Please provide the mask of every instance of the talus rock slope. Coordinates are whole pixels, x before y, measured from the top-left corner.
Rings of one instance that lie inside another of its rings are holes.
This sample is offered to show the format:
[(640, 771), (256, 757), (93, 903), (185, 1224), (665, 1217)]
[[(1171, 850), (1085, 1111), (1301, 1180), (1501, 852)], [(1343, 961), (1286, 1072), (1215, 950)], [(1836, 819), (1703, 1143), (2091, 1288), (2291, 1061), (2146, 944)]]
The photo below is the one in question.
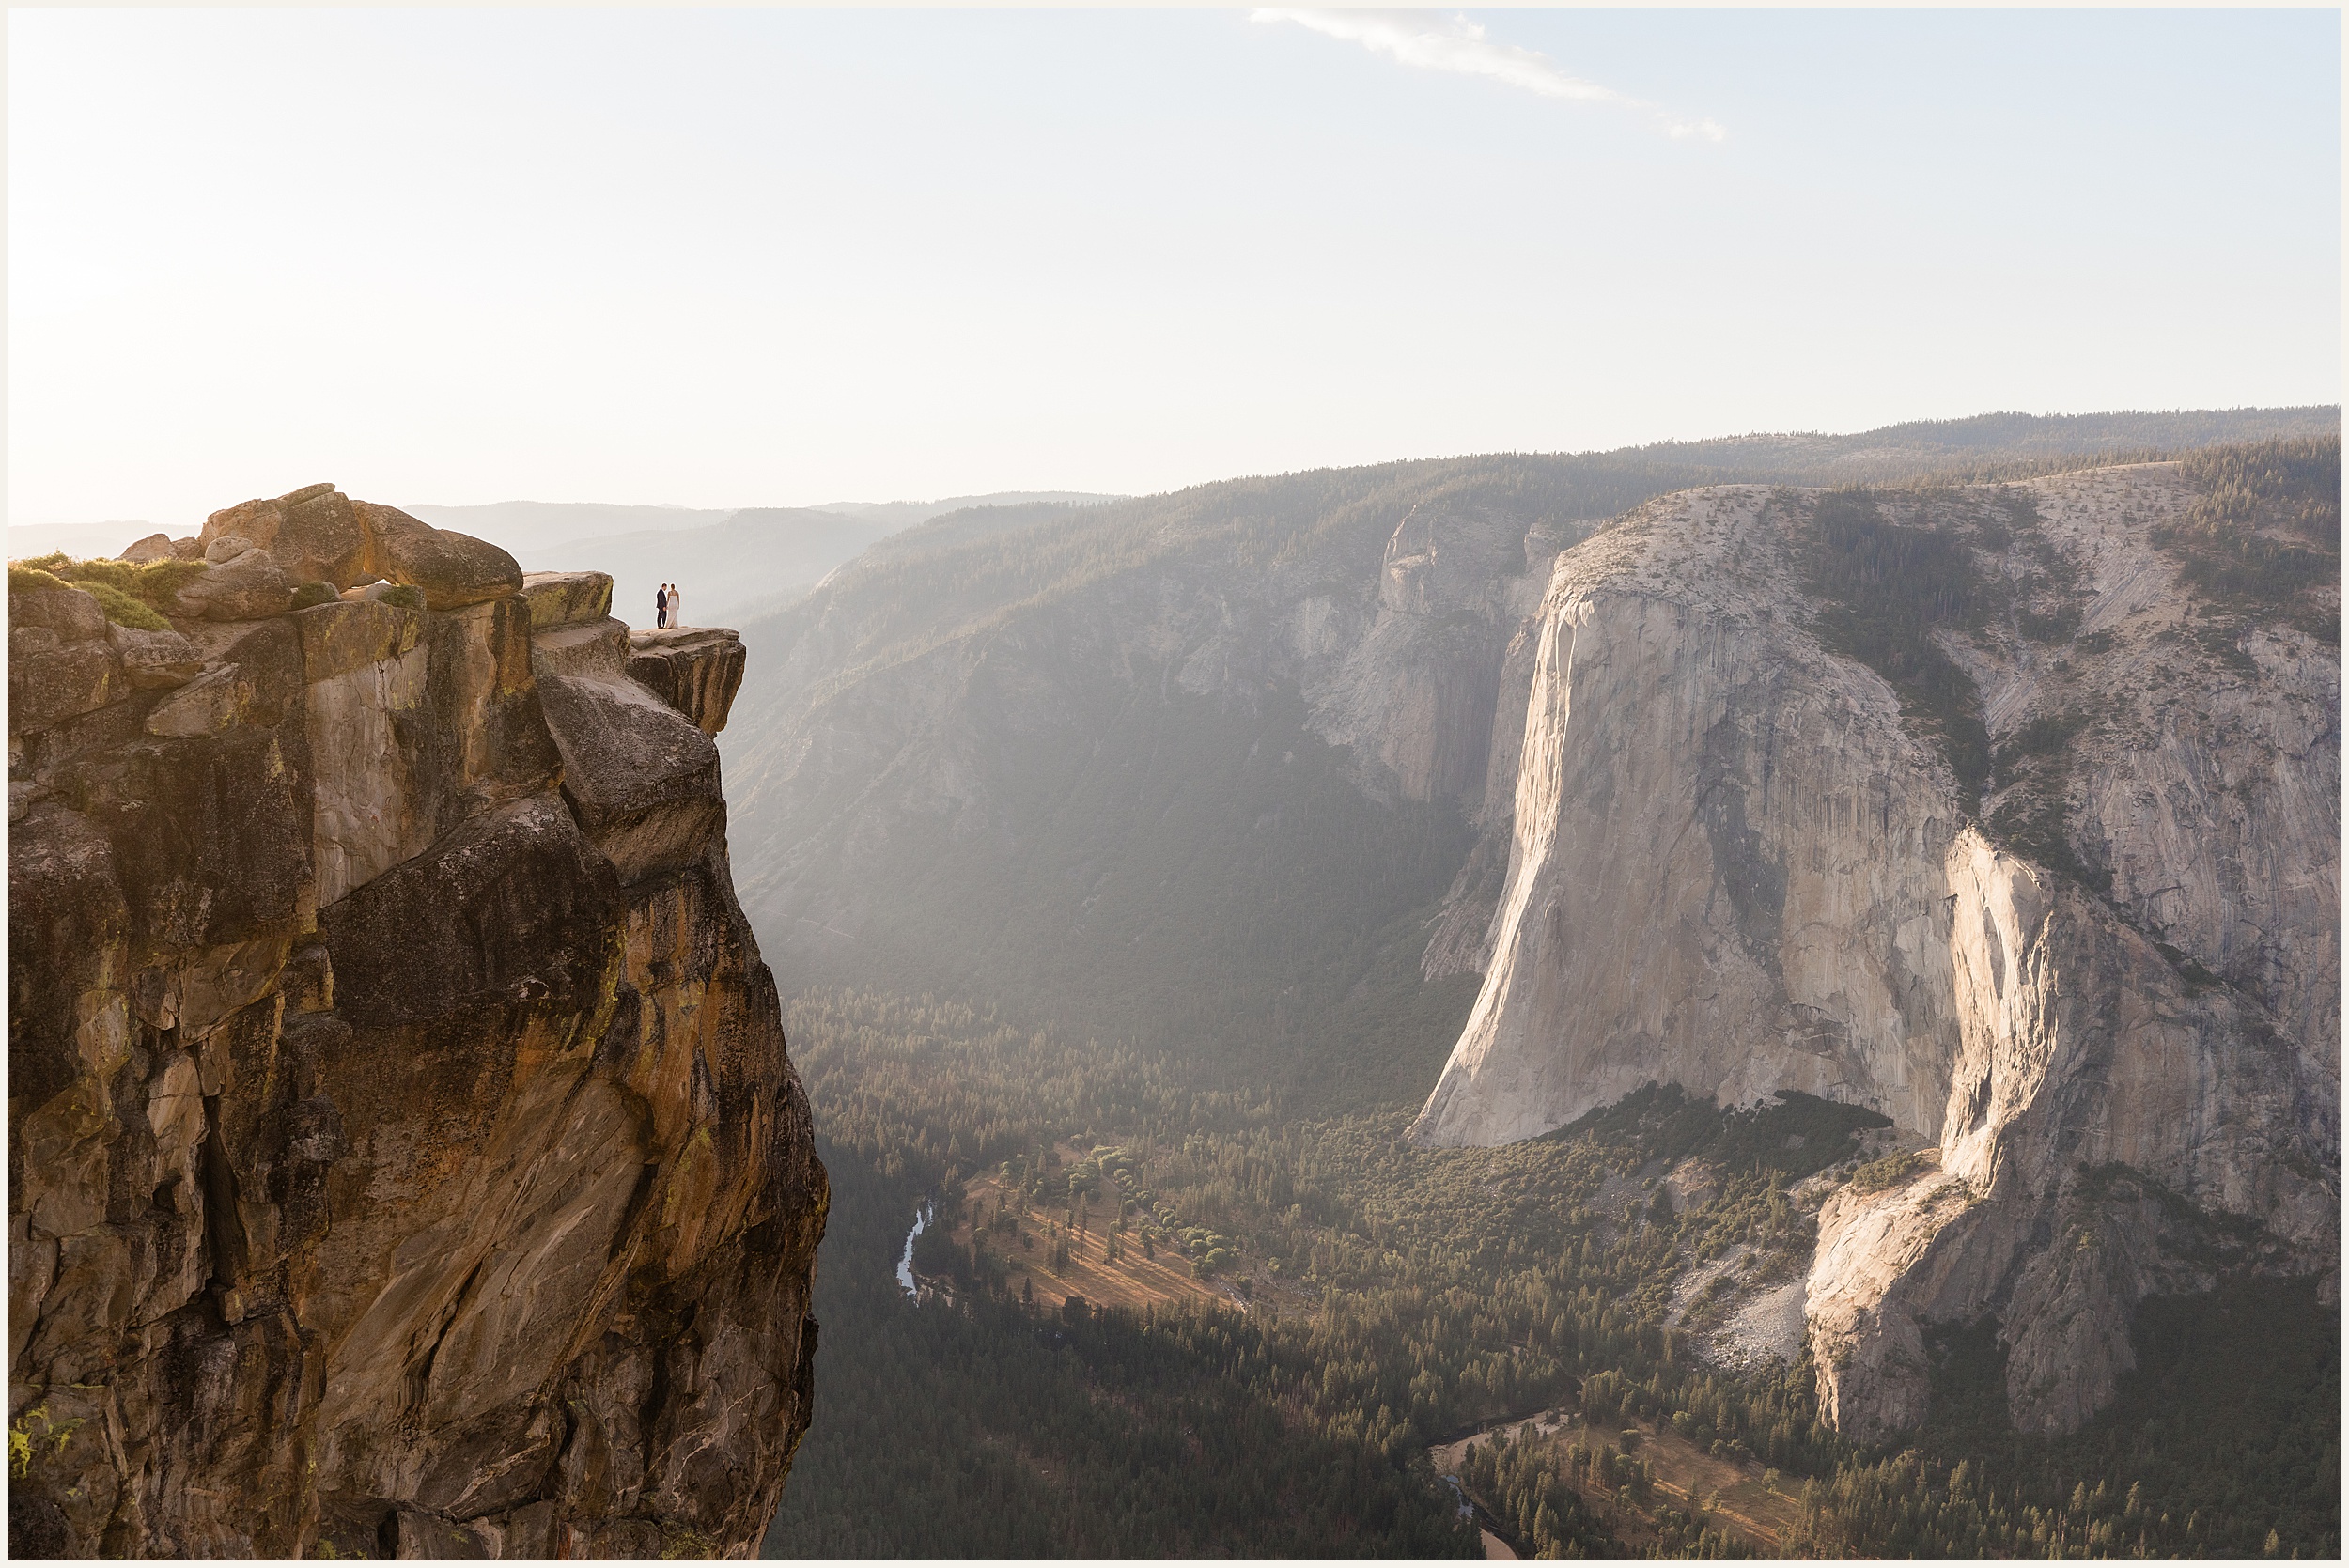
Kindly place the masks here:
[(608, 578), (522, 575), (499, 549), (319, 487), (216, 513), (198, 540), (141, 542), (167, 629), (129, 600), (11, 567), (9, 673), (9, 1546), (34, 1556), (746, 1556), (754, 1552), (808, 1418), (816, 1330), (807, 1305), (828, 1193), (769, 971), (734, 898), (714, 742), (743, 666), (731, 633), (638, 649), (610, 613)]
[(1505, 870), (1494, 903), (1459, 900), (1454, 948), (1485, 972), (1484, 989), (1412, 1135), (1422, 1144), (1502, 1143), (1554, 1129), (1650, 1080), (1741, 1104), (1786, 1089), (1865, 1105), (1891, 1118), (1910, 1158), (1827, 1200), (1806, 1295), (1823, 1406), (1847, 1434), (1875, 1440), (1925, 1415), (1927, 1332), (1936, 1325), (1999, 1321), (2011, 1412), (2024, 1429), (2071, 1430), (2104, 1404), (2131, 1362), (2130, 1309), (2149, 1293), (2202, 1289), (2232, 1267), (2322, 1273), (2337, 1296), (2339, 1250), (2340, 757), (2338, 582), (2263, 608), (2194, 587), (2169, 548), (2204, 491), (2178, 464), (2143, 464), (2014, 484), (1869, 495), (1741, 486), (1685, 492), (1647, 504), (1562, 557), (1517, 652), (1530, 676), (1510, 799), (1488, 806), (1482, 857)]

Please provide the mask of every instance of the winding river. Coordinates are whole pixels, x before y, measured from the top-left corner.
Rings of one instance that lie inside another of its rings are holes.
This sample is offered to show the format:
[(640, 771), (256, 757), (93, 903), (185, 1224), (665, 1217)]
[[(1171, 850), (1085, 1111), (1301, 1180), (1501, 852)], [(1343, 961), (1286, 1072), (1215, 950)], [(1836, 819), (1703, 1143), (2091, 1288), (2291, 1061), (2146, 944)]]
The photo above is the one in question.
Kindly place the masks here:
[(916, 1210), (911, 1227), (907, 1235), (896, 1270), (897, 1281), (908, 1296), (918, 1297), (919, 1288), (911, 1268), (914, 1243), (934, 1215), (934, 1205), (926, 1203)]

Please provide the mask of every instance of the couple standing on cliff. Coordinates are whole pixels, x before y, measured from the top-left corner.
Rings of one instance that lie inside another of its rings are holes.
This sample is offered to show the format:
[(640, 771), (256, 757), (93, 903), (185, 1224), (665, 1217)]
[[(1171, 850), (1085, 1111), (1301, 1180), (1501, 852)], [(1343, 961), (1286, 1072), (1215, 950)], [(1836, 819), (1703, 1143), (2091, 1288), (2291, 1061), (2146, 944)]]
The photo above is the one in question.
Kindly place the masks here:
[(681, 609), (681, 591), (674, 584), (664, 583), (658, 588), (656, 594), (656, 629), (677, 629), (682, 627)]

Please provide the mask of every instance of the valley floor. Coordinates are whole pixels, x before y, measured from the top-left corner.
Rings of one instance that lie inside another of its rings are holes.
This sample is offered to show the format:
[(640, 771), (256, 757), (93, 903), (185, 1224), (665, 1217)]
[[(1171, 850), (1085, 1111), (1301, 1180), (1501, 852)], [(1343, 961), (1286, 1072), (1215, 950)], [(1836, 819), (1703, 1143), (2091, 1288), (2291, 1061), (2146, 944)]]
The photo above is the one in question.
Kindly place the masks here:
[[(1095, 1307), (1134, 1311), (1161, 1306), (1230, 1306), (1245, 1311), (1250, 1303), (1221, 1281), (1193, 1277), (1187, 1259), (1171, 1250), (1163, 1254), (1144, 1250), (1138, 1237), (1128, 1237), (1114, 1258), (1110, 1255), (1117, 1240), (1115, 1205), (1092, 1196), (1072, 1206), (1084, 1217), (1084, 1224), (1071, 1232), (1065, 1222), (1049, 1227), (1061, 1233), (1069, 1257), (1055, 1265), (1052, 1242), (1041, 1239), (1033, 1219), (1015, 1220), (1011, 1229), (987, 1229), (976, 1218), (983, 1213), (1027, 1216), (1029, 1211), (1007, 1179), (994, 1173), (972, 1177), (964, 1185), (959, 1220), (949, 1235), (954, 1246), (967, 1250), (975, 1245), (1008, 1281), (1011, 1292), (1044, 1312), (1059, 1312), (1072, 1296)], [(1060, 1152), (1071, 1166), (1089, 1152), (1066, 1144)]]
[[(1782, 1556), (1800, 1531), (1800, 1499), (1782, 1492), (1775, 1473), (1754, 1460), (1735, 1461), (1711, 1455), (1667, 1427), (1634, 1420), (1594, 1426), (1568, 1411), (1550, 1411), (1494, 1425), (1489, 1434), (1436, 1446), (1429, 1452), (1439, 1474), (1458, 1479), (1474, 1446), (1498, 1439), (1529, 1444), (1551, 1466), (1573, 1478), (1568, 1483), (1592, 1512), (1607, 1519), (1611, 1531), (1634, 1555), (1644, 1556), (1658, 1544), (1657, 1513), (1667, 1507), (1688, 1514), (1703, 1509), (1711, 1526), (1756, 1556)], [(1649, 1462), (1654, 1471), (1651, 1495), (1643, 1505), (1628, 1487), (1608, 1485), (1570, 1467), (1570, 1448), (1577, 1443), (1593, 1452), (1608, 1445)], [(1488, 1557), (1494, 1545), (1515, 1557), (1506, 1541), (1486, 1530)], [(1489, 1513), (1498, 1503), (1468, 1486), (1469, 1495)]]
[[(767, 1545), (770, 1555), (805, 1557), (1485, 1556), (1493, 1543), (1517, 1556), (2335, 1556), (2339, 1540), (2339, 1313), (2300, 1285), (2251, 1283), (2220, 1296), (2149, 1303), (2139, 1325), (2139, 1369), (2111, 1413), (2070, 1439), (2029, 1439), (2005, 1425), (2000, 1353), (1979, 1333), (1934, 1344), (1935, 1419), (1896, 1451), (1855, 1450), (1820, 1423), (1808, 1360), (1782, 1361), (1746, 1319), (1798, 1283), (1816, 1200), (1876, 1148), (1864, 1113), (1798, 1097), (1750, 1117), (1648, 1090), (1557, 1135), (1497, 1150), (1413, 1151), (1399, 1139), (1409, 1110), (1324, 1117), (1282, 1097), (1198, 1089), (1164, 1059), (1066, 1039), (953, 1003), (827, 993), (791, 1001), (786, 1019), (815, 1108), (836, 1197), (818, 1287), (817, 1410)], [(926, 1200), (938, 1212), (913, 1250), (923, 1298), (908, 1299), (894, 1276), (909, 1217)]]

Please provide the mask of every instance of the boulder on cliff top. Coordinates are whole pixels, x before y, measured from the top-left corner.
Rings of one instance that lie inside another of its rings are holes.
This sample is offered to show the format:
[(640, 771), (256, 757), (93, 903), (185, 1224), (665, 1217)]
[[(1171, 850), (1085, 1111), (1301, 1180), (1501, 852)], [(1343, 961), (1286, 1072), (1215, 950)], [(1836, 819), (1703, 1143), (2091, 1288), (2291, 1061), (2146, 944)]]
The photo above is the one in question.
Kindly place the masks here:
[(443, 612), (521, 593), (524, 577), (511, 554), (497, 546), (460, 533), (438, 529), (389, 505), (361, 502), (354, 505), (373, 539), (372, 574), (423, 589), (428, 610)]
[(274, 499), (257, 499), (210, 514), (198, 539), (207, 550), (223, 537), (241, 537), (271, 552), (289, 577), (298, 582), (327, 581), (340, 588), (365, 580), (372, 552), (371, 541), (352, 503), (330, 484), (317, 484)]
[(179, 591), (175, 603), (180, 615), (220, 621), (254, 621), (282, 613), (290, 607), (293, 586), (270, 551), (249, 543), (239, 549), (235, 537), (223, 537), (205, 547), (210, 569), (189, 580)]
[(175, 558), (174, 542), (168, 536), (158, 532), (126, 546), (118, 554), (118, 559), (137, 564)]
[(608, 573), (585, 571), (580, 572), (541, 572), (525, 574), (521, 590), (530, 606), (534, 629), (545, 629), (609, 618), (614, 581)]
[(106, 616), (94, 596), (81, 589), (66, 585), (41, 572), (25, 573), (32, 581), (22, 587), (13, 567), (8, 596), (10, 628), (38, 627), (54, 631), (61, 642), (70, 643), (101, 639), (105, 635)]
[(444, 611), (510, 595), (521, 589), (521, 570), (507, 551), (480, 539), (435, 528), (392, 506), (350, 500), (331, 484), (320, 483), (272, 499), (251, 500), (211, 514), (195, 543), (209, 560), (234, 559), (241, 551), (224, 549), (224, 541), (241, 540), (269, 553), (290, 582), (325, 582), (338, 592), (382, 579), (421, 588), (429, 610)]

